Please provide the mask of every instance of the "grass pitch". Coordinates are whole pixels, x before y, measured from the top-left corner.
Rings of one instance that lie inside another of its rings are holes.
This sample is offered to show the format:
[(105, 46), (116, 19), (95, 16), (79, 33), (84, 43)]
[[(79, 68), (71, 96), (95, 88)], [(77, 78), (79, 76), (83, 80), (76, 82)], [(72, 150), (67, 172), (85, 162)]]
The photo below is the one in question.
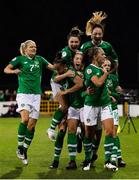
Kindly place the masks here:
[[(121, 140), (122, 150), (123, 159), (125, 160), (127, 164), (126, 168), (120, 168), (119, 171), (115, 172), (108, 171), (103, 168), (104, 163), (104, 159), (103, 138), (102, 138), (98, 154), (99, 157), (95, 164), (96, 164), (96, 168), (92, 168), (91, 170), (86, 172), (82, 171), (80, 164), (84, 158), (84, 152), (77, 154), (77, 162), (78, 170), (66, 170), (65, 168), (69, 160), (67, 147), (66, 140), (67, 138), (65, 137), (64, 147), (61, 156), (59, 167), (57, 170), (50, 170), (49, 167), (53, 159), (54, 143), (50, 141), (46, 135), (46, 129), (49, 127), (51, 118), (49, 117), (41, 117), (38, 121), (34, 138), (32, 143), (28, 151), (29, 164), (28, 166), (24, 166), (21, 161), (17, 158), (15, 153), (17, 146), (17, 131), (19, 122), (19, 118), (0, 118), (0, 179), (139, 179), (139, 132), (135, 133), (131, 123), (130, 126), (130, 135), (128, 132), (128, 123), (126, 125), (123, 132), (119, 134), (120, 140)], [(137, 130), (139, 130), (139, 119), (135, 118), (134, 117), (133, 121)], [(120, 122), (121, 126), (124, 122), (124, 118), (121, 118)]]

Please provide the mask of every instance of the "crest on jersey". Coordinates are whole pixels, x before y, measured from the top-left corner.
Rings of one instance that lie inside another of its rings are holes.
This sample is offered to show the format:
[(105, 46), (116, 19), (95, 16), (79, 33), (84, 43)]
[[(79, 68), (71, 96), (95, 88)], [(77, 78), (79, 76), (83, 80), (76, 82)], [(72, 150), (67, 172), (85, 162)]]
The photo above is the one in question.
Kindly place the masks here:
[(87, 123), (90, 123), (91, 120), (89, 119), (87, 119)]
[(65, 52), (66, 51), (62, 52), (62, 58), (65, 57), (66, 57), (67, 53)]
[(35, 65), (38, 65), (40, 63), (37, 61), (35, 61)]
[(37, 61), (35, 61), (35, 67), (39, 67), (39, 62)]
[(92, 70), (91, 69), (87, 69), (87, 74), (91, 74), (92, 72)]

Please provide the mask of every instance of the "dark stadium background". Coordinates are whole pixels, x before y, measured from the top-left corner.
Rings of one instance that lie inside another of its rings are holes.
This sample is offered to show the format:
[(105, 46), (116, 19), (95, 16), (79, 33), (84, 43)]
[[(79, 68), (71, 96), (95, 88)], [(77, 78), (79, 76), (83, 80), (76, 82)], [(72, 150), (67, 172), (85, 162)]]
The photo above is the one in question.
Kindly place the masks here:
[[(120, 83), (122, 87), (127, 88), (138, 88), (139, 80), (139, 64), (138, 53), (139, 49), (138, 45), (139, 39), (139, 31), (138, 8), (137, 1), (109, 0), (72, 0), (68, 1), (64, 0), (63, 1), (51, 0), (21, 0), (1, 0), (0, 3), (0, 89), (5, 88), (11, 88), (13, 89), (17, 87), (17, 77), (14, 75), (7, 75), (2, 72), (4, 68), (13, 57), (19, 55), (19, 49), (20, 43), (28, 39), (32, 39), (37, 43), (38, 47), (38, 54), (42, 55), (51, 62), (52, 62), (56, 52), (62, 48), (66, 45), (66, 37), (72, 27), (78, 25), (84, 32), (86, 22), (91, 16), (91, 12), (98, 10), (104, 10), (108, 15), (106, 26), (104, 39), (108, 41), (112, 44), (116, 51), (119, 57), (119, 73)], [(44, 69), (42, 84), (43, 88), (50, 88), (49, 81), (51, 75), (50, 71), (45, 71)], [(84, 35), (83, 41), (88, 40)]]

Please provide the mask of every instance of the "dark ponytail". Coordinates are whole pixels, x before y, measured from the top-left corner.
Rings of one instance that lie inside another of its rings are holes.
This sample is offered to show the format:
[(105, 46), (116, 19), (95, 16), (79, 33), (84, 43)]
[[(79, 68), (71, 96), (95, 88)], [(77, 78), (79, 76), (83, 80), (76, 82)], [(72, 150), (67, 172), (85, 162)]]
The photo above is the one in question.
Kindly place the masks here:
[(80, 42), (81, 40), (81, 35), (85, 34), (76, 26), (77, 27), (73, 27), (67, 37), (67, 40), (71, 39), (69, 38), (71, 37), (75, 37), (79, 38)]
[(62, 52), (60, 50), (58, 53), (57, 51), (55, 58), (53, 62), (55, 64), (60, 64), (58, 63), (62, 64), (66, 64), (66, 62), (62, 57)]

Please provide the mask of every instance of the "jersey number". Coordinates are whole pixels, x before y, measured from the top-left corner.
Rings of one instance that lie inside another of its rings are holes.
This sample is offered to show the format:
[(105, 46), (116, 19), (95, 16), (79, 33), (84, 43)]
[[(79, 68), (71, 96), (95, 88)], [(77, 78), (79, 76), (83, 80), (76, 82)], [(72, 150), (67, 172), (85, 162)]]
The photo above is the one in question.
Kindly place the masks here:
[(30, 65), (30, 71), (32, 71), (34, 67), (34, 65)]

